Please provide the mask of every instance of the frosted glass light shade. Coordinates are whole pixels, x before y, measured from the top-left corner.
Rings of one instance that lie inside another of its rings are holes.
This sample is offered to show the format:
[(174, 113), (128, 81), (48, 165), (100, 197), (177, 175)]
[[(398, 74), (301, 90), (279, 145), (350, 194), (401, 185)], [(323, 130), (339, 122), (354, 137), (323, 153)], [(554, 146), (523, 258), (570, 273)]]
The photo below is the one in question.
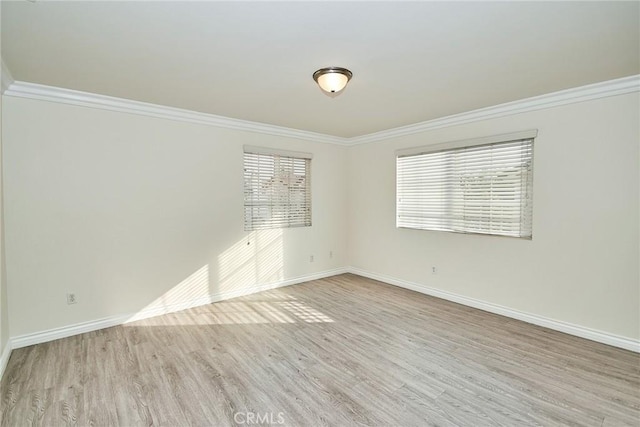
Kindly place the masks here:
[(328, 73), (318, 77), (318, 84), (324, 91), (333, 93), (338, 92), (343, 89), (346, 85), (348, 81), (347, 76), (337, 73)]
[(313, 78), (317, 82), (321, 89), (326, 92), (333, 93), (339, 92), (345, 88), (352, 75), (351, 71), (344, 68), (336, 67), (330, 67), (318, 70), (313, 74)]

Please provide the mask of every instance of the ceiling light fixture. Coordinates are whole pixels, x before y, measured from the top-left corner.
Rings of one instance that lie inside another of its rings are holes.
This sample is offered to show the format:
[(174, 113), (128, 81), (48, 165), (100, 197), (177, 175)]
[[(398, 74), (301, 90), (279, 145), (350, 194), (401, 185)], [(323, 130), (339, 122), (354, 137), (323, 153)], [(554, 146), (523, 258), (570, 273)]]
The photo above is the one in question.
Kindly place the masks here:
[(322, 90), (329, 93), (337, 93), (344, 89), (353, 75), (351, 71), (345, 68), (337, 67), (328, 67), (317, 70), (313, 75), (313, 78)]

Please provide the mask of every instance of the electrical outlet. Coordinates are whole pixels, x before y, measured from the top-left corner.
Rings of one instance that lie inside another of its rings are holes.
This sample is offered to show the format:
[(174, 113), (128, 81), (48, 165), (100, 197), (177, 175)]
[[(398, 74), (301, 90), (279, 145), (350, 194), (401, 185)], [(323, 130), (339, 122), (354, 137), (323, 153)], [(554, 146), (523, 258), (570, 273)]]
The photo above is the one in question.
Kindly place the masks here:
[(310, 259), (309, 257), (310, 262), (314, 262), (314, 255), (310, 255)]
[(67, 304), (71, 305), (72, 304), (76, 304), (78, 301), (75, 293), (68, 293), (67, 296)]
[(329, 251), (329, 258), (332, 259), (333, 257), (333, 251)]
[(434, 265), (432, 268), (432, 274), (435, 274), (433, 275), (437, 274), (437, 269)]

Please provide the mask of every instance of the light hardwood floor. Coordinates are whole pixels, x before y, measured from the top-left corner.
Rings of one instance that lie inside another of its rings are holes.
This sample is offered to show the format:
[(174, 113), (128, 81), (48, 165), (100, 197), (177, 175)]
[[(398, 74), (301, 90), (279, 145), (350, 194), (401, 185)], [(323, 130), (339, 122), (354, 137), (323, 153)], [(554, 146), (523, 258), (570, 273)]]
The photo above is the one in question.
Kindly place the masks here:
[(261, 293), (21, 349), (14, 350), (0, 387), (2, 425), (170, 425), (252, 425), (248, 421), (301, 426), (338, 425), (414, 426), (571, 425), (602, 426), (640, 425), (640, 355), (348, 274)]

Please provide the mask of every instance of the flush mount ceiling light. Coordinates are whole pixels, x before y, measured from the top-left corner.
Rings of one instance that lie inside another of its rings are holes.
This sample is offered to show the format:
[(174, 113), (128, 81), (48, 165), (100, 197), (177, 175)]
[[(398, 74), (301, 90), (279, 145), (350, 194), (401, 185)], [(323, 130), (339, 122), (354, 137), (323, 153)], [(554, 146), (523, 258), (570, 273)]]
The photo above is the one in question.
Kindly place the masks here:
[(335, 93), (339, 92), (345, 88), (348, 82), (352, 77), (353, 75), (351, 71), (345, 68), (337, 67), (328, 67), (317, 70), (313, 75), (313, 78), (322, 90), (329, 93)]

